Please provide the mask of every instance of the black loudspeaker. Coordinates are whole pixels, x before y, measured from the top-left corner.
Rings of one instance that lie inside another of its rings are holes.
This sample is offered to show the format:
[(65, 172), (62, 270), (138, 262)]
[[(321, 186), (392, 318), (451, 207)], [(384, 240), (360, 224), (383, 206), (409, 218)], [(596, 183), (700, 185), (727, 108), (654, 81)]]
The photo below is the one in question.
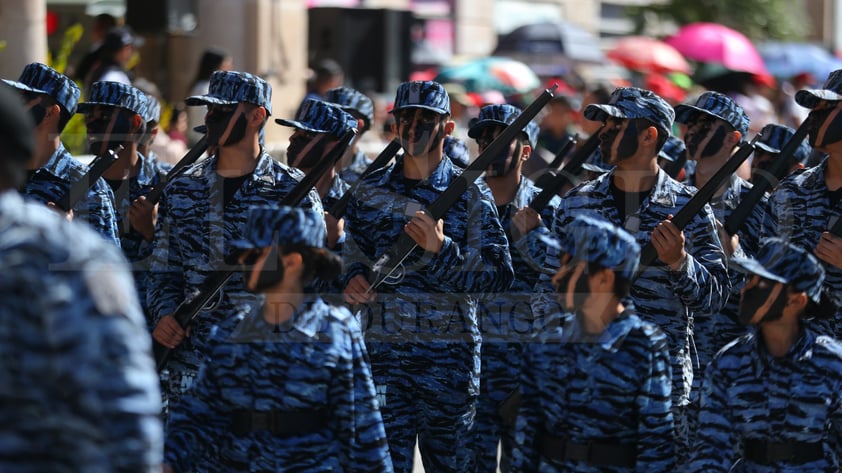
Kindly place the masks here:
[(126, 0), (125, 22), (137, 32), (144, 34), (151, 34), (167, 32), (188, 33), (196, 29), (197, 9), (196, 0)]
[(401, 81), (407, 81), (411, 68), (411, 43), (410, 31), (413, 19), (410, 11), (378, 9), (351, 9), (327, 7), (309, 9), (309, 29), (308, 58), (311, 64), (322, 59), (334, 59), (343, 67), (346, 85), (365, 92), (393, 93)]

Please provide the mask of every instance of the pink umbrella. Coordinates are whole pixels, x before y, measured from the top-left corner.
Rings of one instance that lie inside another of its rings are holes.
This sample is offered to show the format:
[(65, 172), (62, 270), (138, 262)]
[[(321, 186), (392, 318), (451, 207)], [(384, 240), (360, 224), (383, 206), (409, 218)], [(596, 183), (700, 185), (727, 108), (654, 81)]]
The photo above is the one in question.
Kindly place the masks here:
[(664, 41), (673, 46), (687, 58), (696, 61), (721, 65), (733, 71), (739, 71), (762, 75), (768, 75), (765, 65), (755, 46), (740, 32), (719, 24), (702, 22), (688, 24), (683, 27), (674, 35)]
[(618, 39), (612, 48), (607, 51), (606, 56), (610, 59), (631, 70), (656, 73), (671, 72), (681, 72), (687, 74), (691, 73), (691, 67), (681, 53), (672, 46), (656, 39), (644, 36), (626, 36)]

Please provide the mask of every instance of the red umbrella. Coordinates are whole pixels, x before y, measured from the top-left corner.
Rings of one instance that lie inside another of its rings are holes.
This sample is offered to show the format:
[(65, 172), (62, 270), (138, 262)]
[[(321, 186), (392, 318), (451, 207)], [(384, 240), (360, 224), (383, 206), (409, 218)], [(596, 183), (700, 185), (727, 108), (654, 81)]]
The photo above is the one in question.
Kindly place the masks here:
[(691, 73), (691, 67), (678, 50), (672, 46), (656, 39), (644, 36), (626, 36), (617, 40), (615, 44), (606, 54), (608, 58), (629, 69), (649, 73), (680, 72), (687, 74)]
[(731, 70), (761, 75), (768, 75), (765, 65), (755, 46), (742, 33), (719, 24), (702, 22), (688, 24), (683, 27), (674, 35), (664, 40), (671, 45), (687, 58), (701, 62), (717, 64)]

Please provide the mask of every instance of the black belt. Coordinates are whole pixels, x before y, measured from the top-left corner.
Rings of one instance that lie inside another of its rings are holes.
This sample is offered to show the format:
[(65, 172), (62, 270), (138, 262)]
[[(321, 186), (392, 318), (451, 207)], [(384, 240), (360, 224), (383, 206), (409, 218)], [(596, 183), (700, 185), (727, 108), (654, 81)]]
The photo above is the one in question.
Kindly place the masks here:
[(240, 410), (231, 414), (231, 427), (234, 434), (240, 436), (256, 431), (269, 431), (277, 435), (299, 435), (314, 432), (322, 429), (326, 426), (327, 418), (325, 411), (319, 410), (289, 411), (275, 410), (264, 411)]
[(561, 461), (580, 461), (597, 466), (636, 467), (636, 444), (624, 445), (616, 443), (590, 442), (583, 444), (575, 443), (563, 437), (555, 437), (544, 434), (540, 436), (539, 449), (542, 455), (552, 460)]
[(776, 442), (754, 439), (746, 439), (743, 444), (745, 458), (755, 463), (766, 465), (771, 465), (781, 462), (785, 462), (793, 464), (802, 464), (822, 459), (824, 456), (823, 446), (822, 442), (801, 442), (797, 441), (783, 442)]

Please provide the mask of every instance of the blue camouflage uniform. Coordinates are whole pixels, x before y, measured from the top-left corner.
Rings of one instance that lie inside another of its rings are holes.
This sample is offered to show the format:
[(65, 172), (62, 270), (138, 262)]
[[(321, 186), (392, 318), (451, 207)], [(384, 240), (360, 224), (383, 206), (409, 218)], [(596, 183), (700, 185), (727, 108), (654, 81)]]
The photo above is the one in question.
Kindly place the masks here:
[[(362, 308), (361, 316), (394, 466), (400, 472), (411, 472), (416, 434), (425, 468), (429, 471), (467, 471), (471, 455), (469, 447), (479, 383), (481, 337), (477, 321), (477, 306), (484, 293), (503, 292), (512, 282), (511, 256), (488, 189), (481, 189), (479, 184), (469, 184), (457, 202), (444, 215), (444, 243), (438, 255), (425, 254), (416, 248), (404, 263), (404, 275), (377, 287), (377, 300)], [(344, 284), (356, 275), (368, 276), (371, 265), (389, 250), (414, 212), (433, 202), (461, 172), (446, 155), (429, 177), (410, 187), (402, 175), (405, 158), (364, 178), (363, 184), (351, 199), (345, 218), (349, 242), (345, 247), (346, 274)], [(449, 114), (449, 99), (439, 83), (415, 81), (401, 84), (397, 92), (394, 111), (410, 108), (427, 108), (443, 116)]]
[[(180, 303), (194, 294), (212, 272), (231, 268), (223, 261), (230, 252), (230, 240), (240, 237), (250, 207), (279, 203), (304, 176), (301, 172), (279, 163), (264, 151), (259, 157), (253, 172), (245, 178), (227, 204), (223, 195), (224, 181), (216, 172), (218, 156), (214, 155), (195, 163), (168, 184), (162, 198), (163, 215), (159, 215), (154, 242), (152, 266), (147, 294), (147, 300), (156, 324), (162, 316), (173, 313)], [(223, 287), (212, 310), (203, 311), (191, 325), (191, 334), (172, 353), (167, 366), (166, 392), (169, 402), (173, 402), (190, 387), (206, 352), (206, 343), (211, 327), (232, 314), (242, 304), (260, 303), (261, 297), (244, 291), (241, 273), (235, 273)], [(257, 76), (245, 73), (216, 71), (212, 76), (208, 95), (187, 98), (188, 105), (248, 102), (262, 106), (271, 113), (271, 87)], [(323, 213), (317, 193), (313, 189), (299, 205)]]
[[(132, 203), (139, 197), (147, 194), (165, 177), (171, 166), (151, 159), (138, 153), (139, 165), (138, 175), (119, 181), (106, 180), (113, 194), (117, 225), (122, 251), (132, 266), (141, 305), (147, 317), (148, 324), (153, 327), (146, 299), (148, 275), (151, 266), (152, 242), (148, 241), (135, 229), (130, 224), (128, 214)], [(91, 87), (91, 95), (86, 102), (79, 104), (77, 112), (83, 114), (91, 112), (95, 106), (114, 108), (121, 108), (141, 116), (146, 123), (149, 114), (147, 95), (135, 87), (115, 82), (95, 82)]]
[[(563, 323), (540, 332), (534, 343), (528, 344), (521, 379), (522, 398), (515, 435), (516, 440), (512, 472), (671, 472), (674, 468), (673, 416), (671, 410), (671, 366), (667, 338), (660, 329), (638, 317), (628, 306), (596, 336), (585, 332), (578, 317), (565, 317)], [(605, 221), (587, 217), (578, 217), (570, 223), (564, 242), (548, 234), (545, 238), (549, 247), (571, 255), (573, 261), (583, 260), (614, 271), (625, 278), (633, 278), (638, 266), (640, 249), (633, 236)]]
[(160, 418), (160, 397), (158, 380), (150, 353), (150, 340), (127, 265), (119, 250), (79, 224), (67, 222), (43, 206), (25, 202), (18, 194), (8, 190), (0, 195), (0, 289), (3, 323), (0, 327), (0, 429), (0, 472), (86, 471), (91, 472), (160, 472), (163, 438)]
[[(32, 172), (22, 191), (24, 195), (43, 203), (56, 202), (70, 189), (71, 184), (83, 178), (88, 168), (73, 158), (62, 143), (44, 166)], [(62, 112), (71, 116), (75, 113), (80, 95), (80, 89), (72, 80), (43, 64), (31, 63), (25, 67), (18, 81), (2, 80), (8, 85), (24, 93), (44, 94), (53, 99), (60, 107)], [(74, 220), (87, 222), (103, 237), (119, 246), (120, 242), (117, 227), (112, 193), (101, 177), (73, 208)]]
[[(754, 332), (735, 340), (720, 351), (708, 367), (702, 390), (699, 429), (689, 465), (683, 470), (695, 472), (838, 472), (840, 465), (839, 441), (842, 437), (842, 344), (832, 338), (802, 327), (797, 340), (784, 356), (776, 357), (768, 352), (761, 334)], [(742, 271), (785, 284), (795, 292), (805, 292), (812, 301), (818, 301), (824, 274), (818, 260), (803, 249), (777, 238), (765, 239), (755, 259), (735, 258), (731, 264)]]
[[(172, 408), (164, 460), (178, 472), (200, 471), (227, 472), (235, 471), (312, 472), (334, 471), (367, 473), (392, 471), (385, 434), (359, 325), (347, 309), (330, 306), (311, 293), (289, 321), (278, 324), (266, 322), (262, 304), (243, 309), (214, 329), (212, 347), (193, 390)], [(246, 239), (233, 244), (241, 248), (261, 248), (277, 243), (321, 247), (326, 236), (321, 214), (291, 208), (267, 207), (252, 210), (245, 232)], [(275, 419), (270, 423), (258, 424), (254, 419), (261, 416)]]
[[(830, 230), (842, 215), (842, 200), (833, 201), (831, 192), (827, 186), (825, 173), (828, 166), (828, 160), (834, 158), (826, 157), (814, 167), (797, 171), (781, 181), (769, 198), (769, 218), (763, 228), (762, 236), (777, 236), (802, 247), (812, 253), (819, 241), (823, 232)], [(825, 289), (838, 308), (836, 316), (813, 321), (815, 331), (838, 338), (842, 336), (842, 269), (820, 261), (826, 273)], [(796, 102), (807, 108), (816, 108), (820, 99), (839, 102), (842, 98), (842, 70), (837, 70), (830, 74), (822, 88), (799, 91), (796, 95)]]
[[(730, 271), (729, 276), (731, 287), (727, 302), (722, 309), (713, 313), (694, 313), (693, 335), (700, 368), (694, 377), (694, 389), (698, 388), (703, 378), (704, 369), (713, 357), (715, 353), (732, 340), (746, 333), (746, 328), (737, 322), (739, 294), (744, 284), (744, 276), (738, 272)], [(701, 114), (723, 122), (731, 129), (739, 132), (745, 138), (749, 130), (750, 120), (742, 107), (726, 95), (716, 92), (704, 92), (693, 105), (683, 104), (676, 106), (676, 121), (686, 124), (693, 123)], [(723, 192), (711, 198), (710, 204), (717, 222), (724, 224), (728, 221), (732, 213), (751, 189), (752, 184), (732, 173)], [(764, 197), (754, 208), (742, 228), (737, 234), (739, 238), (739, 245), (734, 256), (754, 255), (757, 250), (759, 236), (763, 221), (766, 217), (766, 198)], [(696, 185), (692, 175), (687, 181), (687, 185)]]
[[(795, 134), (795, 130), (787, 126), (772, 123), (765, 125), (760, 133), (760, 138), (756, 143), (756, 148), (771, 154), (770, 162), (779, 159), (781, 152)], [(805, 138), (795, 150), (789, 160), (788, 164), (785, 168), (799, 164), (804, 164), (808, 162), (813, 152), (812, 148)], [(754, 175), (761, 171), (766, 172), (766, 166), (758, 166), (760, 169), (753, 167), (757, 163), (755, 155), (752, 171), (753, 175), (752, 179), (755, 179)], [(774, 176), (769, 176), (774, 178), (773, 183), (777, 184), (778, 179)]]
[[(720, 310), (726, 299), (730, 286), (725, 265), (725, 256), (717, 234), (712, 210), (707, 204), (684, 229), (686, 257), (679, 271), (673, 271), (659, 260), (641, 271), (631, 288), (630, 301), (642, 320), (655, 324), (667, 335), (673, 377), (672, 398), (678, 440), (683, 446), (688, 432), (686, 408), (689, 403), (693, 372), (691, 353), (692, 317), (693, 313), (708, 314)], [(621, 222), (610, 187), (615, 170), (573, 188), (563, 197), (551, 223), (550, 231), (563, 238), (568, 224), (578, 215), (593, 215), (602, 217), (631, 233), (642, 247), (647, 244), (656, 225), (683, 207), (696, 191), (672, 179), (664, 171), (659, 171), (656, 183), (637, 211)], [(593, 120), (604, 120), (606, 116), (646, 118), (666, 130), (672, 127), (673, 109), (653, 93), (641, 89), (619, 88), (612, 95), (612, 102), (607, 105), (592, 105), (586, 108), (586, 116)], [(532, 303), (535, 316), (551, 320), (549, 314), (559, 310), (554, 300), (549, 274), (542, 274)], [(549, 248), (545, 267), (559, 267), (558, 253)], [(537, 231), (547, 231), (543, 226)]]
[[(506, 425), (499, 412), (500, 407), (518, 388), (525, 341), (532, 335), (532, 313), (529, 302), (532, 289), (537, 281), (544, 257), (544, 245), (533, 231), (514, 242), (512, 218), (516, 211), (528, 206), (541, 190), (529, 179), (522, 177), (512, 201), (497, 208), (500, 223), (511, 241), (510, 250), (515, 277), (511, 287), (505, 292), (491, 295), (480, 303), (478, 310), (479, 327), (482, 338), (480, 381), (480, 394), (477, 401), (477, 415), (475, 425), (475, 438), (472, 448), (476, 456), (477, 471), (494, 472), (497, 468), (497, 444), (502, 442), (501, 468), (506, 468), (510, 458), (513, 441), (513, 425)], [(478, 138), (485, 127), (493, 126), (507, 126), (515, 120), (522, 111), (511, 105), (489, 105), (481, 109), (477, 120), (468, 131), (468, 137)], [(522, 133), (533, 150), (537, 140), (538, 126), (531, 121)], [(555, 196), (541, 212), (542, 219), (549, 221), (560, 199)]]
[[(374, 105), (370, 98), (364, 94), (352, 88), (344, 86), (328, 90), (325, 94), (325, 101), (336, 104), (344, 111), (350, 114), (355, 118), (363, 120), (363, 127), (359, 131), (358, 140), (365, 132), (369, 130), (374, 120)], [(354, 184), (371, 163), (363, 151), (358, 150), (353, 156), (348, 166), (340, 170), (339, 174), (343, 181), (349, 184)], [(325, 206), (326, 210), (330, 207)]]

